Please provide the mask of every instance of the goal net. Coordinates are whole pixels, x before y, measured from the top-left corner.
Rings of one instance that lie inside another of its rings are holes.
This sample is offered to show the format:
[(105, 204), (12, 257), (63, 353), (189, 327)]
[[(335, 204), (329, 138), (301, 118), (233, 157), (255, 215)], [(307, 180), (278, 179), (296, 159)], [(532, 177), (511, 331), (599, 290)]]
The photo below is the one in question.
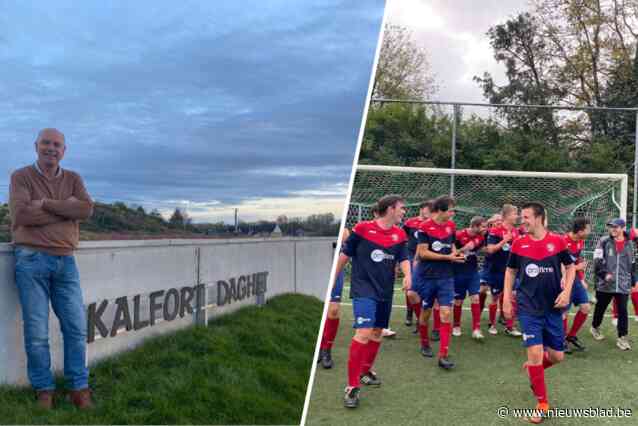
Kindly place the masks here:
[(592, 224), (592, 234), (585, 244), (584, 256), (590, 259), (598, 239), (606, 234), (606, 222), (615, 217), (626, 217), (627, 205), (627, 187), (628, 179), (626, 174), (592, 174), (446, 169), (361, 165), (357, 167), (345, 226), (351, 228), (358, 221), (372, 219), (372, 206), (382, 196), (388, 194), (399, 194), (405, 198), (408, 209), (406, 217), (417, 216), (420, 202), (446, 194), (454, 195), (457, 205), (454, 219), (459, 229), (467, 227), (472, 216), (479, 215), (487, 218), (500, 210), (502, 205), (507, 203), (519, 206), (530, 201), (539, 201), (547, 208), (549, 230), (561, 233), (568, 231), (574, 218), (580, 216), (588, 217)]

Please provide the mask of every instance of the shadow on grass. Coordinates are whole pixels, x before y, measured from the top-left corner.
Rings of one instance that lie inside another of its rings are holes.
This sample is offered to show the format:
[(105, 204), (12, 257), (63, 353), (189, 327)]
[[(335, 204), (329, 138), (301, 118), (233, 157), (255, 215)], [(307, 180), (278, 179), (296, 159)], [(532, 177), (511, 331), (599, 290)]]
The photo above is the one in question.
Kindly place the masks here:
[[(150, 339), (134, 350), (100, 362), (91, 368), (90, 384), (93, 389), (96, 409), (86, 412), (76, 410), (62, 391), (58, 393), (55, 410), (46, 413), (35, 406), (33, 393), (30, 389), (0, 386), (0, 424), (299, 424), (322, 310), (322, 303), (313, 297), (298, 295), (283, 295), (270, 300), (265, 307), (248, 307), (210, 322), (207, 327), (192, 327), (167, 336)], [(58, 389), (63, 389), (63, 379), (57, 378)]]

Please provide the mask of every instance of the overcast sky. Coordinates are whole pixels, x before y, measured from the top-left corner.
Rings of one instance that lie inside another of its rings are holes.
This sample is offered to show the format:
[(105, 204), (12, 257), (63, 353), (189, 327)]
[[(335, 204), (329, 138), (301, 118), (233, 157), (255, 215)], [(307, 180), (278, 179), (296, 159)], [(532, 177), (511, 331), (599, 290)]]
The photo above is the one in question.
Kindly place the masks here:
[(233, 207), (239, 207), (242, 220), (271, 219), (282, 213), (293, 216), (330, 212), (341, 215), (383, 14), (383, 0), (260, 1), (222, 2), (204, 0), (111, 2), (41, 1), (17, 2), (0, 0), (0, 138), (4, 148), (0, 163), (0, 200), (7, 201), (9, 173), (34, 161), (33, 140), (41, 127), (57, 127), (66, 134), (68, 150), (62, 166), (80, 172), (93, 198), (104, 202), (120, 201), (169, 212), (176, 207), (186, 207), (195, 221), (231, 220)]
[(486, 34), (490, 27), (502, 23), (519, 13), (530, 10), (527, 0), (484, 0), (480, 2), (472, 0), (389, 0), (387, 7), (387, 23), (402, 25), (412, 30), (415, 42), (426, 50), (439, 88), (434, 99), (444, 101), (473, 102), (485, 102), (480, 87), (471, 79), (475, 76), (482, 76), (486, 70), (496, 78), (497, 83), (504, 83), (504, 66), (495, 62)]

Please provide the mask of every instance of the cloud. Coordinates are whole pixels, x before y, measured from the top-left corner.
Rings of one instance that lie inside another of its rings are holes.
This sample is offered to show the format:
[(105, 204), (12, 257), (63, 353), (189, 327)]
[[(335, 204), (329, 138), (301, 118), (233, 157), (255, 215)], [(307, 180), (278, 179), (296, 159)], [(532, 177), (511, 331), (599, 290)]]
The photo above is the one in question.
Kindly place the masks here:
[[(235, 3), (186, 0), (176, 3), (143, 1), (124, 3), (82, 4), (62, 0), (54, 8), (45, 2), (9, 4), (0, 39), (0, 59), (3, 64), (3, 78), (0, 82), (0, 139), (14, 147), (0, 161), (0, 172), (7, 176), (11, 170), (34, 161), (32, 143), (39, 128), (57, 126), (67, 135), (68, 151), (63, 166), (80, 172), (95, 199), (145, 203), (144, 207), (165, 206), (167, 200), (185, 199), (192, 203), (219, 202), (222, 206), (239, 205), (246, 200), (273, 198), (283, 206), (307, 201), (291, 194), (312, 190), (348, 182), (383, 11), (383, 0), (355, 4), (349, 1), (265, 2), (258, 1)], [(8, 193), (0, 185), (0, 198)]]

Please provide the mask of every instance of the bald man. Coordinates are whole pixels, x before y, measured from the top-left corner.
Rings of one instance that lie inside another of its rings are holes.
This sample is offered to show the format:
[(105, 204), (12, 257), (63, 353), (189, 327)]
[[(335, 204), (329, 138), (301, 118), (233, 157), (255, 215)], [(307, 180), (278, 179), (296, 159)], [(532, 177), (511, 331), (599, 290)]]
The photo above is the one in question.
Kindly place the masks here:
[(22, 308), (28, 377), (36, 393), (38, 406), (47, 409), (53, 408), (55, 384), (51, 368), (48, 328), (50, 303), (60, 323), (64, 344), (64, 374), (72, 401), (80, 410), (92, 407), (91, 395), (88, 385), (89, 372), (86, 366), (86, 318), (78, 271), (73, 252), (78, 247), (79, 233), (79, 221), (90, 217), (93, 209), (93, 203), (78, 173), (61, 168), (59, 164), (66, 151), (65, 136), (57, 129), (44, 129), (38, 134), (35, 144), (37, 159), (35, 163), (14, 172), (11, 177), (10, 196), (10, 205), (12, 237), (16, 262), (15, 279)]

